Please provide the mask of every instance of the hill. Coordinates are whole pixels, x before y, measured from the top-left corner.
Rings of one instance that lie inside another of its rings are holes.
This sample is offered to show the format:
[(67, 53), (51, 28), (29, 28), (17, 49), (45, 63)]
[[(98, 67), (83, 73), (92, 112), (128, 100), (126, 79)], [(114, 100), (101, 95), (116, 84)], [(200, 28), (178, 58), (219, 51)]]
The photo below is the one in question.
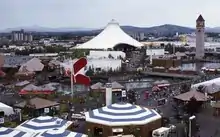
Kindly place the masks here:
[[(174, 35), (177, 31), (179, 34), (183, 34), (195, 32), (195, 29), (193, 28), (186, 27), (175, 25), (170, 24), (166, 24), (164, 25), (149, 27), (145, 27), (127, 26), (121, 26), (121, 27), (125, 32), (130, 33), (142, 33), (156, 35), (161, 36)], [(31, 27), (25, 27), (11, 28), (4, 30), (0, 31), (0, 32), (4, 32), (8, 33), (14, 30), (18, 30), (23, 29), (26, 31), (35, 32), (43, 33), (41, 32), (56, 33), (67, 33), (91, 35), (97, 34), (101, 32), (103, 30), (101, 29), (82, 28), (49, 28), (37, 26), (33, 26)], [(210, 28), (206, 27), (206, 32), (209, 32), (220, 33), (220, 27)]]
[(176, 34), (177, 31), (180, 35), (181, 34), (191, 33), (195, 31), (196, 30), (191, 28), (179, 26), (176, 25), (166, 24), (164, 25), (157, 26), (145, 28), (138, 27), (128, 26), (122, 26), (122, 29), (126, 32), (136, 32), (141, 33), (154, 34), (162, 36), (172, 34), (170, 35)]

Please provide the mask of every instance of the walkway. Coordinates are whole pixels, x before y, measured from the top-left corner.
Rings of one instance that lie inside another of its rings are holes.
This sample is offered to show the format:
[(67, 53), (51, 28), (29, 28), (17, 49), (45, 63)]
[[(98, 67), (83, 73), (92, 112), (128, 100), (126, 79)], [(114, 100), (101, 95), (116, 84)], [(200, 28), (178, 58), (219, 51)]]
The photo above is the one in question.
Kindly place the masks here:
[(199, 76), (194, 75), (190, 75), (182, 74), (169, 73), (155, 72), (140, 72), (144, 75), (154, 76), (161, 77), (165, 77), (178, 78), (189, 79), (193, 79)]

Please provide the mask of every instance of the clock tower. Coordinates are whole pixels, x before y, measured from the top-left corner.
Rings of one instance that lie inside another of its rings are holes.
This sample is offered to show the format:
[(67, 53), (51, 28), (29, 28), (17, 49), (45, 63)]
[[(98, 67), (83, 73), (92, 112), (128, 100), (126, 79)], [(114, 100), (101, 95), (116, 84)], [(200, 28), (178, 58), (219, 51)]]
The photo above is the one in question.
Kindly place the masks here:
[(205, 31), (205, 21), (203, 17), (201, 16), (203, 15), (199, 15), (199, 16), (196, 21), (196, 56), (195, 54), (196, 58), (197, 59), (201, 59), (203, 58), (205, 54), (204, 51), (204, 47)]

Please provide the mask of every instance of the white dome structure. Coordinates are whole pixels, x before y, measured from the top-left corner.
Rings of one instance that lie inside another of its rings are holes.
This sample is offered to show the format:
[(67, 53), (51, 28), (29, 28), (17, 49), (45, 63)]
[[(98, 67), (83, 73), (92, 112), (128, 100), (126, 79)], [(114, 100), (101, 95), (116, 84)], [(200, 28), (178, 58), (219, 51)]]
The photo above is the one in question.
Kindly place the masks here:
[(143, 46), (143, 44), (134, 39), (123, 31), (120, 27), (118, 23), (114, 20), (112, 20), (105, 28), (101, 33), (92, 39), (85, 43), (76, 47), (76, 48), (81, 49), (106, 49), (113, 48), (116, 46), (121, 44), (128, 45), (135, 47), (139, 47)]

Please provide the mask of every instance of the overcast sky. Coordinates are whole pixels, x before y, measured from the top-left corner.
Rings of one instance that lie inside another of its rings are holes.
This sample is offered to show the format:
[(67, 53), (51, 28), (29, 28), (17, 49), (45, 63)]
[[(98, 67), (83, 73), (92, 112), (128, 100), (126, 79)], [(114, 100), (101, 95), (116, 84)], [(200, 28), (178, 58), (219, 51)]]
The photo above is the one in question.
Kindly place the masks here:
[(173, 24), (185, 26), (194, 27), (195, 25), (195, 20), (199, 14), (202, 14), (206, 21), (206, 26), (213, 27), (220, 26), (220, 0), (150, 0), (0, 0), (0, 29), (27, 26), (31, 26), (38, 25), (38, 26), (55, 28), (60, 27), (74, 27), (95, 28), (99, 28), (104, 26), (112, 19), (116, 20), (122, 25), (132, 25), (146, 27), (165, 24)]

